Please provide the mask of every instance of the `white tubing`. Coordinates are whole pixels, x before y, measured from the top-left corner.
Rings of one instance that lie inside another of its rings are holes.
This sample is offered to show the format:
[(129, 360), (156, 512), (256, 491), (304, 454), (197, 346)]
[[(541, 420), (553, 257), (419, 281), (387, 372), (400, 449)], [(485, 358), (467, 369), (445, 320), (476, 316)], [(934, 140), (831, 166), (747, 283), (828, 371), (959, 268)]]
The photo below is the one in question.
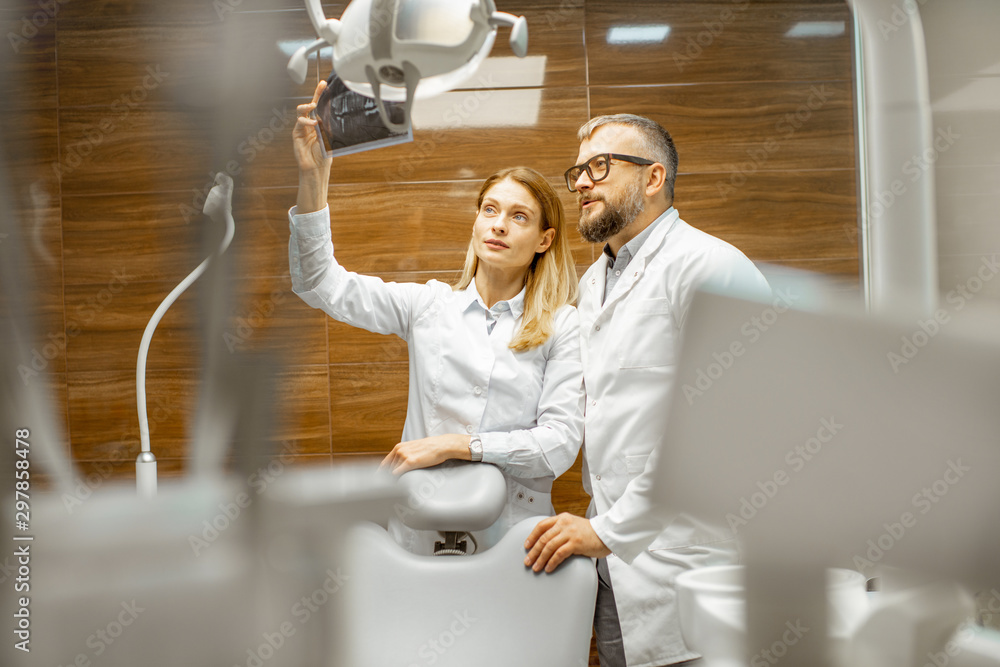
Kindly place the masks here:
[[(138, 354), (136, 377), (136, 386), (141, 452), (136, 461), (137, 493), (143, 497), (152, 497), (156, 495), (157, 480), (156, 475), (156, 460), (151, 451), (146, 401), (145, 381), (148, 352), (155, 329), (166, 312), (182, 293), (202, 275), (212, 260), (226, 251), (233, 239), (235, 227), (231, 202), (233, 183), (231, 177), (219, 172), (216, 177), (216, 183), (206, 199), (203, 212), (217, 220), (216, 216), (221, 214), (225, 218), (226, 232), (218, 250), (204, 260), (174, 288), (160, 304), (149, 321), (144, 331)], [(224, 197), (225, 203), (218, 201)]]

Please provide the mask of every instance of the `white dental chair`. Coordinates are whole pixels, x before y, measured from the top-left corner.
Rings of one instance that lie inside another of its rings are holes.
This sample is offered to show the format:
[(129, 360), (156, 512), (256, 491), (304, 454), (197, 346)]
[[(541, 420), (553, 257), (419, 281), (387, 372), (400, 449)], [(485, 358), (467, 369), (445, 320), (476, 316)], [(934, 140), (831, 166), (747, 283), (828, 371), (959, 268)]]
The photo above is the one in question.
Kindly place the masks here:
[(515, 525), (493, 546), (476, 554), (464, 533), (489, 527), (501, 514), (506, 498), (506, 485), (500, 470), (489, 464), (468, 464), (408, 472), (399, 480), (411, 497), (398, 516), (411, 528), (440, 530), (445, 534), (437, 556), (414, 555), (400, 548), (382, 527), (372, 523), (359, 524), (348, 533), (344, 566), (347, 582), (345, 589), (346, 631), (341, 664), (357, 667), (408, 667), (419, 665), (478, 667), (587, 666), (597, 584), (596, 571), (592, 559), (576, 556), (567, 559), (551, 574), (533, 572), (522, 563), (526, 552), (522, 544), (541, 517), (527, 519)]

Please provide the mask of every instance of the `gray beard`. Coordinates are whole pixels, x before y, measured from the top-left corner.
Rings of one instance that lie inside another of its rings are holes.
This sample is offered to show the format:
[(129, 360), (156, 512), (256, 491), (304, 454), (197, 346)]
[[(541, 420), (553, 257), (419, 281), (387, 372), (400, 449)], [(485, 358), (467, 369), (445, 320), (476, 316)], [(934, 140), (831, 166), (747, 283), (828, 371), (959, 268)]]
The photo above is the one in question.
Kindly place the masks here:
[(581, 213), (577, 228), (581, 236), (590, 243), (603, 243), (620, 232), (637, 218), (644, 211), (644, 200), (640, 185), (637, 183), (627, 189), (621, 202), (613, 203), (605, 199), (600, 199), (604, 203), (603, 212), (599, 215), (588, 218), (584, 212)]

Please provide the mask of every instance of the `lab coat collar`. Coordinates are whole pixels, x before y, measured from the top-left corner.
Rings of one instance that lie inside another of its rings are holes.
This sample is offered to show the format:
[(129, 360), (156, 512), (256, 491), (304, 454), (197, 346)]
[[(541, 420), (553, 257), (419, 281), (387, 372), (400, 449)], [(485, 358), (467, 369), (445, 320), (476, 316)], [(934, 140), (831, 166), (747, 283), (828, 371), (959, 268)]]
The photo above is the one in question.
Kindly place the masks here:
[[(473, 304), (477, 304), (484, 312), (490, 309), (477, 291), (474, 278), (468, 286), (461, 294), (463, 312), (469, 309)], [(515, 320), (522, 315), (524, 308), (524, 303), (526, 292), (526, 287), (522, 287), (519, 293), (507, 301), (511, 313)]]
[(633, 258), (633, 262), (641, 258), (643, 265), (648, 260), (649, 256), (655, 252), (663, 243), (669, 233), (676, 225), (679, 219), (679, 215), (675, 208), (671, 206), (665, 211), (651, 224), (657, 226), (643, 243), (638, 250)]
[[(675, 208), (671, 207), (665, 211), (652, 223), (655, 227), (649, 237), (645, 239), (628, 265), (628, 270), (615, 286), (599, 310), (603, 311), (610, 307), (627, 293), (641, 276), (648, 261), (664, 243), (669, 232), (676, 226), (679, 219), (679, 215)], [(593, 273), (590, 288), (595, 298), (600, 296), (604, 291), (606, 283), (606, 269), (602, 263), (601, 270)], [(599, 297), (596, 302), (602, 302)]]

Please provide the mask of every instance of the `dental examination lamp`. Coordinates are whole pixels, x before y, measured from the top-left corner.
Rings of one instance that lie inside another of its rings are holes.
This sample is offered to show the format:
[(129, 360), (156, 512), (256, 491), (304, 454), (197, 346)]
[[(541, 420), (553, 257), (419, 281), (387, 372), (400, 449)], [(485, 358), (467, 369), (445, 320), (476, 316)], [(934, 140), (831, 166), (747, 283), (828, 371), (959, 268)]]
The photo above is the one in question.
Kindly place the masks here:
[(203, 212), (217, 222), (223, 219), (225, 223), (225, 233), (217, 251), (205, 259), (168, 294), (160, 304), (147, 324), (142, 337), (138, 354), (136, 376), (136, 390), (141, 450), (136, 460), (136, 474), (137, 492), (141, 497), (150, 498), (156, 496), (157, 484), (157, 465), (155, 456), (151, 450), (145, 390), (146, 364), (152, 337), (158, 324), (166, 312), (182, 293), (203, 274), (212, 260), (222, 255), (228, 248), (234, 236), (235, 223), (232, 214), (233, 180), (225, 174), (219, 173), (216, 177), (216, 184), (211, 190), (203, 207)]
[[(511, 26), (510, 44), (515, 56), (526, 56), (528, 35), (526, 18), (497, 11), (493, 0), (355, 0), (348, 5), (340, 20), (326, 19), (319, 0), (306, 0), (306, 8), (319, 39), (298, 49), (289, 60), (288, 72), (299, 85), (305, 81), (309, 55), (327, 45), (333, 45), (333, 69), (349, 89), (375, 99), (383, 123), (396, 133), (409, 130), (411, 102), (451, 90), (469, 78), (491, 51), (498, 26)], [(382, 100), (404, 102), (404, 119), (402, 123), (393, 123)]]

